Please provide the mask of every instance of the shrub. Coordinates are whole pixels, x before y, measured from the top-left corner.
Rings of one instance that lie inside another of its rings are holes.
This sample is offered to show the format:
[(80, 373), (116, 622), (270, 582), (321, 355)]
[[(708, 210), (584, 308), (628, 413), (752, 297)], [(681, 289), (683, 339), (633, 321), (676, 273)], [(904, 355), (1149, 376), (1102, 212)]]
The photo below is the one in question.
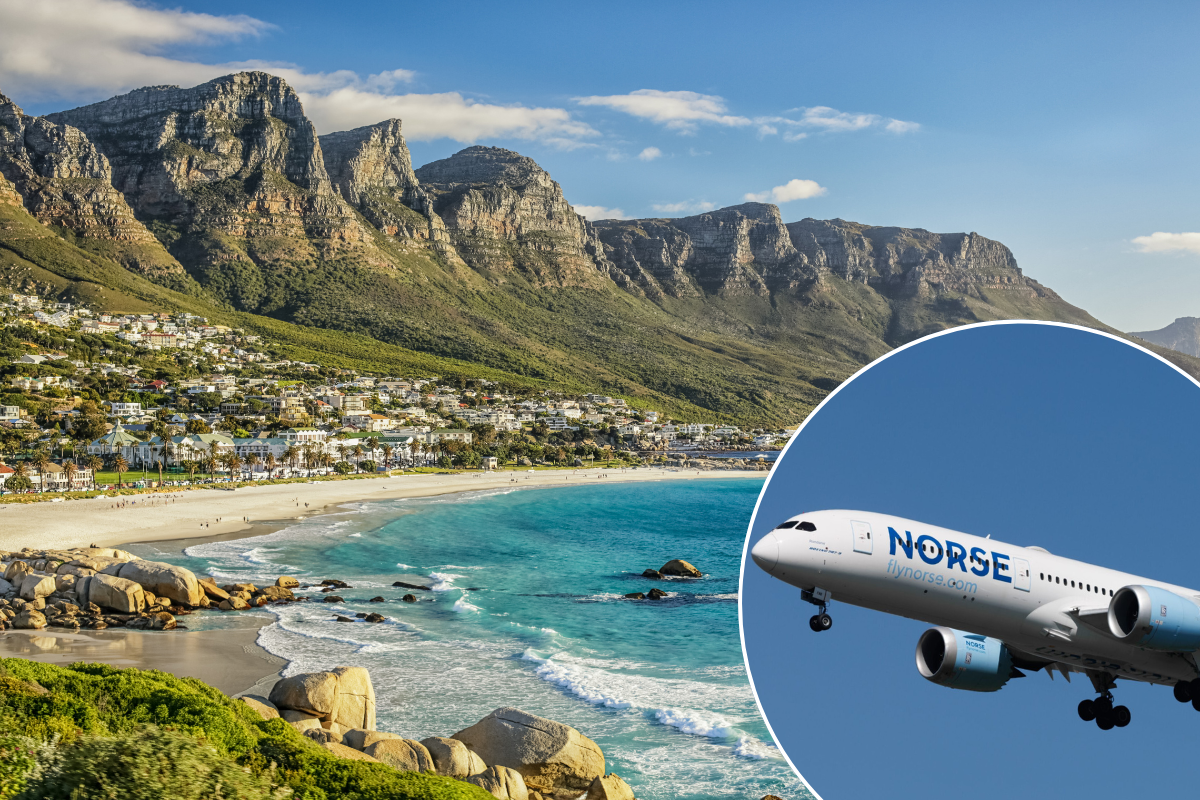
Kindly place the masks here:
[(19, 795), (26, 782), (26, 778), (37, 766), (35, 741), (27, 737), (8, 735), (0, 735), (0, 800), (9, 800)]
[(91, 736), (82, 737), (63, 748), (58, 764), (24, 790), (20, 800), (166, 800), (262, 800), (276, 796), (270, 781), (237, 765), (233, 759), (193, 736), (162, 730), (152, 726), (116, 737)]

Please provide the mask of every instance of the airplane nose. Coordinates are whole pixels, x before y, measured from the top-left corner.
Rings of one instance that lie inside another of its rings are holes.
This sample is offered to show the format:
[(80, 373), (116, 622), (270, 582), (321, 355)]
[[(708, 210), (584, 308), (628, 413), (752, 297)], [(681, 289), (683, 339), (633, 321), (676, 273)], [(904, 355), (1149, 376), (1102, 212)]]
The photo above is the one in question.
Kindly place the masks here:
[(754, 545), (751, 551), (751, 556), (755, 563), (766, 572), (771, 573), (777, 564), (779, 556), (779, 540), (773, 533), (769, 533)]

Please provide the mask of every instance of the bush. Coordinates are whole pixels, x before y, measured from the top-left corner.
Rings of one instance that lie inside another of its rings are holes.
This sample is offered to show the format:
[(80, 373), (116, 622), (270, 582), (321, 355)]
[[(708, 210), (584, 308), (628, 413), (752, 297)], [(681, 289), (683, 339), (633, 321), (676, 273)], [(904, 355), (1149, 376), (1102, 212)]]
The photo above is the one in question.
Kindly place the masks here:
[(58, 764), (37, 781), (29, 783), (20, 800), (167, 800), (258, 800), (280, 796), (265, 777), (253, 774), (198, 738), (184, 734), (148, 727), (135, 732), (115, 737), (92, 736), (80, 738), (63, 748)]
[(9, 800), (19, 795), (26, 782), (26, 778), (34, 769), (37, 764), (35, 741), (27, 737), (0, 735), (0, 800)]

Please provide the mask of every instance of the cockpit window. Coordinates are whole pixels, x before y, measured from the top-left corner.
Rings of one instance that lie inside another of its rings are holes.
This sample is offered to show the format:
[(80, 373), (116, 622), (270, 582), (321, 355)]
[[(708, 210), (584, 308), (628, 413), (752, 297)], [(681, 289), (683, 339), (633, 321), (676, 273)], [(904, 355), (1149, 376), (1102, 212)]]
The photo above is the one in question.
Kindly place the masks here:
[(797, 526), (797, 521), (786, 521), (778, 525), (776, 529), (786, 529), (793, 528)]
[(808, 532), (815, 532), (816, 528), (815, 524), (807, 521), (802, 521), (797, 525), (797, 529)]

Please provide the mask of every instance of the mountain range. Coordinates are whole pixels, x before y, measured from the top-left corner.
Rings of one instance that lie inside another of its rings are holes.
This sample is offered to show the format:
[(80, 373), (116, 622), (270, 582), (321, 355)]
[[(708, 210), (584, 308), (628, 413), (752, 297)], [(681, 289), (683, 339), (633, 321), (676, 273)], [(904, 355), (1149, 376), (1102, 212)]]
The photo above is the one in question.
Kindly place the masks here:
[[(786, 224), (774, 204), (748, 203), (681, 218), (589, 221), (575, 212), (557, 182), (531, 159), (504, 148), (474, 146), (414, 170), (399, 119), (319, 136), (290, 85), (266, 72), (243, 72), (190, 88), (151, 86), (80, 108), (32, 118), (0, 94), (0, 283), (81, 300), (110, 310), (188, 310), (270, 334), (295, 356), (365, 369), (475, 374), (517, 383), (592, 390), (638, 398), (678, 416), (774, 425), (797, 421), (846, 376), (890, 349), (930, 332), (975, 321), (1014, 318), (1056, 320), (1112, 330), (1023, 273), (1007, 246), (974, 233), (935, 234), (924, 230), (809, 218)], [(1187, 371), (1200, 375), (1196, 360), (1171, 354)]]

